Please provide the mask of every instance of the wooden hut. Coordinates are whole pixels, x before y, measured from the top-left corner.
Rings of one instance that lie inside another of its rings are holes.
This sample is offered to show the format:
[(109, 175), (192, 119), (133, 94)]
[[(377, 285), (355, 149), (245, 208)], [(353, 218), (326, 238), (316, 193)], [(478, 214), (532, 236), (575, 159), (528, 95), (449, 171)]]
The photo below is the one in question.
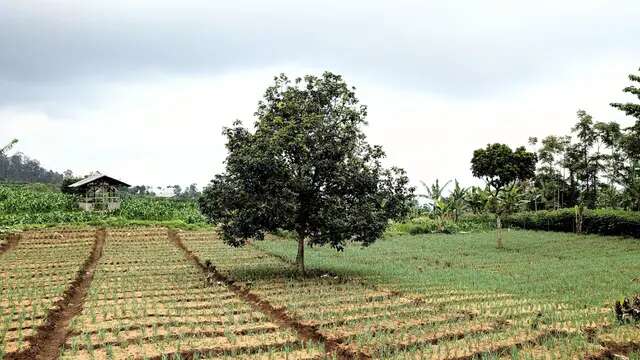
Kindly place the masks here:
[(80, 196), (79, 207), (86, 211), (112, 211), (118, 209), (121, 203), (121, 199), (119, 195), (119, 189), (131, 186), (123, 182), (103, 174), (97, 173), (68, 186), (71, 188), (75, 188)]

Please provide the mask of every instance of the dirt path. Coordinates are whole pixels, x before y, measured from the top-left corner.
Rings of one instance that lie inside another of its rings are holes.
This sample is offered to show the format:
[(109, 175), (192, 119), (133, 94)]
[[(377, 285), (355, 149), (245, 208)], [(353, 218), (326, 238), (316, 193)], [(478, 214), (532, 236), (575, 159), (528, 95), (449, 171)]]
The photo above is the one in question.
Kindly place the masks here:
[(16, 246), (19, 242), (21, 238), (21, 234), (9, 234), (6, 239), (6, 242), (1, 245), (0, 246), (0, 255), (1, 255), (9, 251)]
[(42, 326), (40, 326), (31, 341), (31, 347), (24, 351), (6, 355), (4, 359), (21, 360), (33, 359), (40, 360), (56, 359), (59, 357), (60, 349), (67, 339), (70, 332), (68, 326), (71, 319), (75, 316), (81, 313), (86, 295), (93, 279), (95, 269), (102, 254), (106, 236), (106, 229), (100, 229), (96, 231), (94, 244), (90, 255), (77, 274), (76, 278), (65, 292), (62, 299), (56, 302), (47, 316)]
[(234, 284), (229, 278), (214, 270), (207, 268), (198, 257), (184, 245), (177, 231), (169, 229), (168, 234), (169, 240), (185, 252), (186, 256), (197, 266), (201, 269), (208, 279), (222, 282), (233, 292), (243, 300), (251, 305), (257, 310), (269, 316), (273, 321), (281, 326), (294, 330), (303, 341), (311, 341), (324, 344), (325, 350), (330, 354), (335, 354), (340, 359), (369, 359), (369, 356), (361, 352), (352, 350), (338, 341), (327, 338), (319, 332), (314, 327), (302, 324), (288, 315), (284, 309), (277, 309), (267, 301), (260, 298), (247, 289)]

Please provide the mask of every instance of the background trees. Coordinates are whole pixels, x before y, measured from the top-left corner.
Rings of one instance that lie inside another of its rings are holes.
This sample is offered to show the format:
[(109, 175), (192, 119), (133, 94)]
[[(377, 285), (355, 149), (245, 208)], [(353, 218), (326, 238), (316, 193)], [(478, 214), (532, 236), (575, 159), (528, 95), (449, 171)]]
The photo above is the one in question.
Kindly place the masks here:
[[(636, 120), (632, 126), (624, 128), (618, 123), (595, 121), (592, 116), (582, 109), (577, 112), (577, 120), (569, 135), (550, 135), (539, 141), (535, 138), (531, 138), (530, 144), (538, 147), (537, 153), (539, 162), (532, 185), (524, 189), (528, 194), (530, 210), (544, 209), (553, 210), (581, 205), (588, 209), (609, 208), (631, 210), (640, 210), (640, 104), (628, 102), (610, 104)], [(627, 86), (623, 91), (640, 99), (640, 88), (635, 85)], [(497, 158), (501, 151), (507, 151), (498, 147), (484, 150), (491, 153)], [(634, 83), (640, 83), (640, 76), (631, 74), (629, 78)], [(495, 179), (487, 179), (489, 184), (495, 191)]]
[(201, 210), (212, 222), (217, 223), (225, 241), (232, 245), (242, 245), (250, 238), (262, 239), (265, 232), (282, 229), (297, 233), (298, 245), (297, 265), (300, 272), (304, 273), (304, 245), (328, 244), (340, 251), (349, 242), (359, 242), (367, 246), (382, 235), (390, 219), (399, 219), (408, 213), (413, 191), (403, 170), (396, 168), (384, 169), (380, 161), (385, 156), (381, 147), (369, 145), (361, 128), (365, 123), (366, 107), (360, 104), (353, 90), (337, 75), (327, 72), (320, 77), (309, 76), (291, 81), (284, 75), (275, 78), (274, 84), (268, 88), (255, 114), (257, 118), (253, 131), (243, 127), (239, 121), (225, 131), (228, 153), (225, 172), (216, 176), (204, 191), (200, 201)]
[(14, 139), (6, 145), (0, 148), (0, 181), (5, 182), (10, 182), (27, 183), (34, 182), (60, 184), (63, 178), (62, 174), (49, 170), (43, 168), (37, 160), (28, 157), (21, 153), (17, 153), (10, 156), (7, 154), (19, 140)]

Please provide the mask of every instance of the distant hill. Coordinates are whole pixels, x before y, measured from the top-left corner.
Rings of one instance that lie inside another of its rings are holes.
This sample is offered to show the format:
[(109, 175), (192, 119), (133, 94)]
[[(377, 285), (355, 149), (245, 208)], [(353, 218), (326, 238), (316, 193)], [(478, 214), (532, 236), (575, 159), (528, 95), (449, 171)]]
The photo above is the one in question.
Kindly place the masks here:
[(29, 157), (19, 152), (12, 155), (4, 155), (0, 154), (0, 182), (27, 183), (36, 183), (61, 184), (63, 180), (63, 174), (43, 168), (38, 160), (29, 158)]

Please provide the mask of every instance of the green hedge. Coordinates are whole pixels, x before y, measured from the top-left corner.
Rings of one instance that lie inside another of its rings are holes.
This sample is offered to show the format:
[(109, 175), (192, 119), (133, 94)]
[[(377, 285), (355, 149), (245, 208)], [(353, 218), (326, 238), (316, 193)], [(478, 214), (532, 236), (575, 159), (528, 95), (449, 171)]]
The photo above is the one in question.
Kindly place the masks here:
[[(582, 229), (584, 233), (607, 235), (619, 235), (640, 238), (640, 212), (606, 209), (600, 209), (596, 210), (584, 210)], [(504, 226), (512, 226), (525, 229), (566, 232), (575, 232), (575, 209), (559, 209), (561, 210), (549, 211), (525, 212), (510, 215), (503, 220)]]

